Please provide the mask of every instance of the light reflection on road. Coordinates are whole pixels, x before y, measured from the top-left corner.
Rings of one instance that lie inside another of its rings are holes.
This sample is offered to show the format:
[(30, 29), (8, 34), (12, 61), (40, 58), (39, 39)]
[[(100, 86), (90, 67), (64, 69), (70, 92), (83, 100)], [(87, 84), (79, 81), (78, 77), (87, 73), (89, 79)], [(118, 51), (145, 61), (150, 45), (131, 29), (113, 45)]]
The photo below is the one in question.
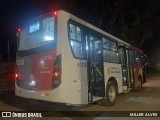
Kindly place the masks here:
[(160, 77), (159, 79), (149, 80), (147, 80), (147, 82), (143, 84), (143, 87), (149, 87), (156, 88), (154, 87), (158, 88), (156, 87), (160, 88)]

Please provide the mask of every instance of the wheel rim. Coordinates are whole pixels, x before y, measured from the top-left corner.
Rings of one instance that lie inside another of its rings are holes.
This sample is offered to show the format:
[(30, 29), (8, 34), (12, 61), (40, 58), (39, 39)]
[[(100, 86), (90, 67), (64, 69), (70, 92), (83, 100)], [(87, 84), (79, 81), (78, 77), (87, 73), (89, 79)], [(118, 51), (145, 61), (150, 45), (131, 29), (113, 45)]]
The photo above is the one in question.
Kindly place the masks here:
[(141, 85), (141, 81), (138, 81), (137, 86), (137, 88), (141, 88), (142, 84)]
[(114, 87), (112, 85), (109, 89), (108, 93), (109, 97), (109, 100), (112, 102), (114, 102), (116, 94), (116, 91)]

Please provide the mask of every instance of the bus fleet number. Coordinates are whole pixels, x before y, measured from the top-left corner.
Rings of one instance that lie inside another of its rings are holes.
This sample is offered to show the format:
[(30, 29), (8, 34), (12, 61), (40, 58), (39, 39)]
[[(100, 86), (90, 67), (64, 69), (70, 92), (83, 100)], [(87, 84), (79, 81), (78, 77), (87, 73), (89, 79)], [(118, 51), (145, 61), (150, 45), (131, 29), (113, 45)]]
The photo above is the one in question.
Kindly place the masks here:
[(86, 63), (80, 62), (78, 64), (79, 67), (86, 67), (88, 65)]

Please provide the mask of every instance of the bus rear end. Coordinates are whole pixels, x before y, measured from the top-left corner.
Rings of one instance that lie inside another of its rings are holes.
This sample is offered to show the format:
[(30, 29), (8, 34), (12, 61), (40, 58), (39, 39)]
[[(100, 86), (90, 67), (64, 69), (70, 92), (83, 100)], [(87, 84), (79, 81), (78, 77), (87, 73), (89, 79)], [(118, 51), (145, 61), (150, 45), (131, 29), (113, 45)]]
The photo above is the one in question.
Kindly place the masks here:
[(39, 99), (50, 101), (54, 101), (54, 94), (56, 97), (56, 93), (54, 93), (54, 89), (58, 88), (60, 86), (61, 80), (61, 56), (57, 54), (57, 49), (56, 26), (56, 22), (57, 16), (54, 15), (56, 14), (51, 13), (33, 20), (29, 23), (24, 26), (20, 32), (19, 37), (19, 42), (17, 56), (17, 60), (16, 62), (17, 66), (16, 70), (15, 93), (18, 96), (30, 98)]

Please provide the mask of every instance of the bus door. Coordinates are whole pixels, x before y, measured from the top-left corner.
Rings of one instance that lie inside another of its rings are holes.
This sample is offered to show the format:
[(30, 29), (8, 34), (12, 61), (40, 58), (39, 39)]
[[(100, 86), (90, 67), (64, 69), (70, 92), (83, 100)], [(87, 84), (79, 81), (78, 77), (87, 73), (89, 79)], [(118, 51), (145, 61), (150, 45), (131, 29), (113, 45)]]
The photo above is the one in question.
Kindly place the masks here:
[(119, 50), (121, 57), (122, 70), (123, 86), (123, 90), (126, 91), (131, 90), (128, 88), (133, 88), (134, 86), (134, 53), (133, 51), (129, 49), (124, 47), (125, 46), (121, 46), (120, 45)]
[(133, 50), (129, 49), (127, 49), (126, 53), (127, 51), (127, 60), (128, 68), (129, 76), (128, 74), (129, 81), (128, 79), (129, 83), (129, 87), (132, 88), (134, 87), (134, 54)]
[(124, 46), (120, 46), (119, 49), (120, 56), (122, 67), (122, 72), (123, 86), (123, 90), (126, 91), (128, 90), (129, 84), (129, 80), (128, 82), (129, 78), (129, 76), (128, 78), (129, 74), (128, 71), (128, 67), (129, 67), (127, 62), (127, 58), (128, 54), (127, 56), (127, 51), (125, 47)]
[(103, 58), (102, 47), (102, 43), (101, 39), (97, 37), (94, 35), (88, 35), (87, 38), (88, 53), (87, 57), (88, 55), (88, 69), (89, 85), (88, 83), (89, 87), (89, 102), (93, 102), (94, 101), (100, 97), (104, 97), (105, 93), (104, 82), (103, 63)]

